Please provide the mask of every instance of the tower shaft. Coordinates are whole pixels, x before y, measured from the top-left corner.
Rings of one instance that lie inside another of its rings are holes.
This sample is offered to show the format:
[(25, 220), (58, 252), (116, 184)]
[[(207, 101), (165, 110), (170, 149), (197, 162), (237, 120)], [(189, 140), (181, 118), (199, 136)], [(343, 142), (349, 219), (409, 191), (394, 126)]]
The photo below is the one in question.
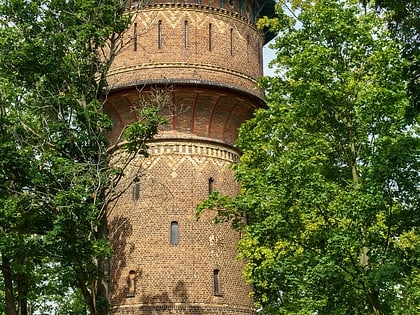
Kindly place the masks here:
[(253, 24), (260, 14), (273, 11), (274, 3), (257, 1), (216, 1), (208, 0), (198, 3), (153, 1), (138, 8), (136, 3), (132, 3), (133, 22), (126, 35), (124, 49), (115, 61), (107, 79), (112, 88), (103, 110), (113, 119), (114, 127), (109, 136), (112, 145), (118, 146), (119, 137), (124, 128), (138, 119), (136, 109), (158, 89), (164, 89), (169, 97), (169, 103), (161, 104), (161, 114), (168, 119), (168, 124), (161, 127), (155, 139), (149, 143), (150, 158), (139, 157), (130, 164), (125, 183), (129, 187), (108, 212), (109, 237), (114, 251), (110, 266), (110, 288), (111, 314), (254, 314), (253, 303), (250, 297), (251, 287), (245, 283), (241, 275), (243, 263), (236, 259), (236, 244), (241, 235), (230, 228), (229, 223), (216, 225), (212, 223), (215, 213), (208, 212), (196, 221), (195, 210), (198, 203), (206, 199), (213, 190), (232, 196), (238, 193), (239, 187), (230, 168), (239, 158), (240, 154), (234, 147), (240, 124), (251, 117), (254, 110), (263, 106), (263, 92), (255, 85), (262, 72), (262, 48), (265, 37)]

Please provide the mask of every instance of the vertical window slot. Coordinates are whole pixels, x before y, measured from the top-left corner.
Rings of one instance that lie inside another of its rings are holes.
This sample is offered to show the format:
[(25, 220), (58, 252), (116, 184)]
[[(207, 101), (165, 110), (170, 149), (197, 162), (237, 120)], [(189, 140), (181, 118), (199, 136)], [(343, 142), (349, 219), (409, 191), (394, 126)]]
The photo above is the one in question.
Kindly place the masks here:
[(233, 55), (233, 28), (231, 28), (230, 31), (230, 53), (232, 57)]
[(133, 36), (133, 40), (134, 48), (133, 46), (134, 51), (137, 51), (137, 23), (134, 23)]
[(170, 243), (173, 245), (178, 245), (179, 239), (179, 235), (178, 222), (174, 221), (172, 221), (171, 224), (171, 228)]
[(140, 179), (137, 177), (135, 177), (133, 181), (133, 199), (134, 201), (138, 201), (140, 197)]
[(247, 60), (249, 60), (249, 52), (250, 40), (250, 36), (249, 33), (246, 37), (246, 45), (247, 49), (246, 50), (247, 56)]
[(184, 48), (187, 49), (188, 47), (188, 21), (184, 21)]
[(220, 296), (222, 295), (220, 285), (220, 271), (217, 269), (216, 268), (213, 272), (214, 291), (214, 293), (215, 296)]
[(212, 49), (212, 25), (210, 22), (209, 26), (208, 37), (208, 48), (211, 53)]
[(158, 49), (161, 49), (162, 47), (162, 22), (160, 19), (158, 22)]
[(136, 286), (135, 288), (136, 282), (136, 272), (133, 270), (132, 269), (129, 273), (128, 280), (128, 290), (127, 297), (133, 297), (135, 296)]
[(208, 180), (208, 190), (209, 196), (212, 192), (213, 193), (214, 180), (211, 176)]

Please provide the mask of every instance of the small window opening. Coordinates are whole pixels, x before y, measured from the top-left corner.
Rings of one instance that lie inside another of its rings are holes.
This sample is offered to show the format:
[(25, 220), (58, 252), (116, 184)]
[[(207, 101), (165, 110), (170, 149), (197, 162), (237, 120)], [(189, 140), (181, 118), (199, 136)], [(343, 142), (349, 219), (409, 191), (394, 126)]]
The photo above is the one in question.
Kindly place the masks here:
[(127, 297), (134, 297), (135, 295), (136, 287), (135, 289), (136, 276), (136, 272), (133, 270), (132, 269), (129, 273), (128, 278), (128, 290)]
[(170, 237), (171, 237), (170, 241), (172, 245), (178, 245), (179, 239), (178, 222), (174, 221), (172, 221), (171, 224), (171, 233)]
[(137, 23), (134, 23), (133, 37), (133, 41), (134, 47), (133, 46), (134, 51), (137, 51)]
[(210, 177), (208, 180), (208, 192), (209, 194), (213, 193), (214, 179), (215, 178)]
[(250, 36), (249, 33), (246, 37), (246, 44), (247, 48), (246, 50), (247, 56), (247, 60), (249, 60), (249, 52), (250, 40)]
[(220, 7), (223, 8), (224, 8), (224, 0), (220, 0)]
[(162, 22), (160, 19), (158, 22), (158, 49), (161, 49), (162, 47)]
[(220, 271), (217, 269), (216, 268), (213, 272), (214, 288), (214, 295), (216, 296), (220, 296), (222, 295), (220, 285), (220, 281), (219, 277)]
[(233, 55), (233, 28), (231, 28), (230, 31), (230, 53), (232, 57)]
[(209, 26), (208, 39), (208, 48), (211, 53), (212, 49), (212, 25), (210, 22)]
[(187, 49), (188, 47), (188, 21), (185, 21), (184, 24), (184, 48)]
[(140, 179), (137, 177), (135, 177), (133, 181), (133, 199), (134, 201), (138, 201), (140, 198)]

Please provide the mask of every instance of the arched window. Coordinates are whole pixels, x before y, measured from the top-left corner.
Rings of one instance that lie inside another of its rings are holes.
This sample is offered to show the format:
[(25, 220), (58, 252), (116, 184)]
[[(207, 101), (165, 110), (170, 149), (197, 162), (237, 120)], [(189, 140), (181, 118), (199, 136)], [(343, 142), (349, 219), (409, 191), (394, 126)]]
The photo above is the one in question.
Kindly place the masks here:
[(174, 221), (172, 221), (171, 224), (171, 228), (170, 241), (172, 245), (178, 245), (179, 239), (178, 222)]
[(212, 192), (213, 194), (213, 188), (214, 178), (210, 177), (208, 180), (208, 190), (209, 196)]
[(220, 285), (220, 271), (219, 269), (215, 269), (213, 272), (214, 290), (214, 295), (216, 296), (220, 296), (222, 295)]
[(136, 272), (133, 270), (132, 269), (129, 273), (128, 280), (128, 290), (127, 297), (133, 297), (135, 296), (135, 292), (136, 288), (135, 289), (136, 276)]

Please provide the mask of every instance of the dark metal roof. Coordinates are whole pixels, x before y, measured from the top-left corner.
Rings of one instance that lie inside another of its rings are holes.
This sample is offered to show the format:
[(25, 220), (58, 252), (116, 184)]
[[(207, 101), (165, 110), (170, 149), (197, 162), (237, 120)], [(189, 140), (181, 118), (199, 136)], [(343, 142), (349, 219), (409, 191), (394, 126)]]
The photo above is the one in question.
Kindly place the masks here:
[[(275, 9), (276, 1), (274, 0), (257, 0), (259, 4), (260, 9), (259, 7), (258, 17), (262, 17), (266, 16), (270, 18), (274, 17), (275, 13)], [(264, 43), (267, 43), (276, 36), (276, 32), (271, 32), (267, 29), (263, 29), (264, 37)]]

